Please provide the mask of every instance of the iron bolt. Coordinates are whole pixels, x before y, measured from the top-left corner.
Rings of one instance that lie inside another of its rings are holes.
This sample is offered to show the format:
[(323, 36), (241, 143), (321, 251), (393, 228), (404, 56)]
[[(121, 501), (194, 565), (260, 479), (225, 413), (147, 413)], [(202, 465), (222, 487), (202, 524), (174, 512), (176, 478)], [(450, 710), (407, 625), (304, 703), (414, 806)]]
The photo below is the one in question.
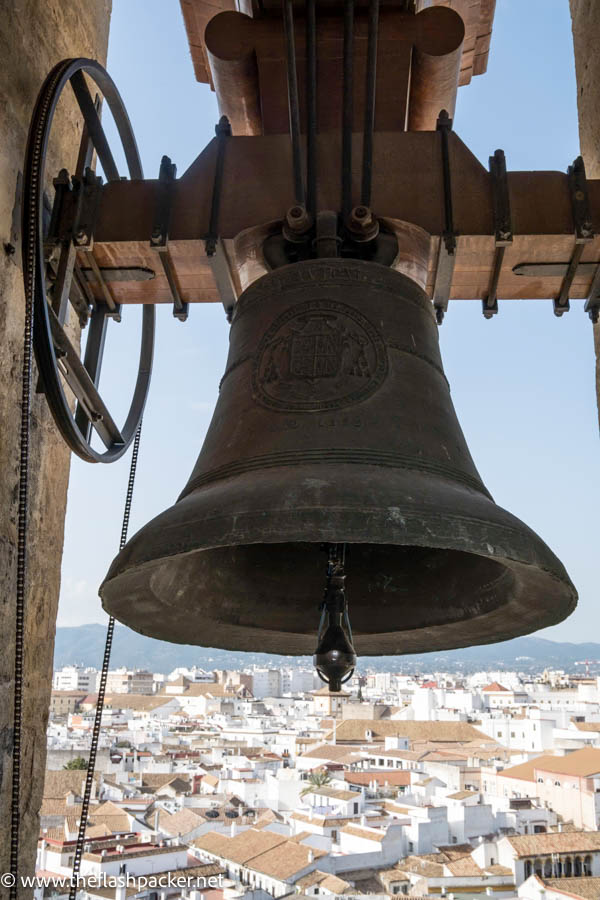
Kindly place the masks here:
[(303, 234), (310, 229), (312, 223), (311, 218), (304, 206), (296, 205), (289, 209), (286, 215), (286, 226), (289, 231), (297, 235)]
[(374, 239), (377, 235), (379, 231), (379, 225), (370, 208), (360, 204), (352, 209), (348, 221), (348, 228), (356, 240), (366, 241)]
[(88, 242), (88, 237), (85, 230), (81, 229), (76, 232), (75, 236), (75, 240), (77, 244), (84, 244)]

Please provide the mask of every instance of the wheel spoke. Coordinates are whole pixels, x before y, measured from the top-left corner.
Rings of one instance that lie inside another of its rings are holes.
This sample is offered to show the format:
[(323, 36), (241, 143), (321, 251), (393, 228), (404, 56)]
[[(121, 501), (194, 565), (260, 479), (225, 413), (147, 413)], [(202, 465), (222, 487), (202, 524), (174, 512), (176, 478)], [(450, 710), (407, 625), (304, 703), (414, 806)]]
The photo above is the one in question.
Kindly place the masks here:
[(105, 175), (108, 181), (119, 181), (120, 177), (110, 147), (83, 74), (81, 70), (74, 73), (71, 77), (70, 82), (85, 122), (90, 137)]
[[(107, 326), (106, 306), (102, 303), (98, 303), (90, 318), (89, 326), (83, 365), (95, 387), (98, 387), (103, 357)], [(78, 402), (75, 417), (75, 423), (88, 443), (91, 436), (92, 423), (86, 409), (81, 402)]]
[(90, 267), (94, 274), (98, 285), (100, 286), (106, 305), (112, 314), (120, 315), (117, 310), (117, 305), (103, 277), (98, 265), (92, 252), (90, 252), (88, 256)]
[[(85, 173), (86, 169), (92, 165), (94, 146), (89, 133), (87, 122), (84, 120), (77, 162), (75, 172), (75, 177), (82, 179)], [(100, 98), (97, 94), (94, 101), (94, 108), (98, 116), (100, 111)]]
[(73, 273), (76, 257), (76, 249), (72, 240), (62, 242), (61, 246), (60, 253), (52, 295), (52, 308), (56, 314), (61, 327), (65, 323), (67, 315), (67, 311)]
[(81, 361), (77, 352), (62, 328), (54, 311), (49, 307), (48, 312), (53, 341), (56, 349), (58, 366), (71, 390), (79, 402), (80, 407), (85, 410), (87, 416), (103, 442), (107, 448), (114, 444), (124, 444), (124, 439), (98, 392), (92, 379)]

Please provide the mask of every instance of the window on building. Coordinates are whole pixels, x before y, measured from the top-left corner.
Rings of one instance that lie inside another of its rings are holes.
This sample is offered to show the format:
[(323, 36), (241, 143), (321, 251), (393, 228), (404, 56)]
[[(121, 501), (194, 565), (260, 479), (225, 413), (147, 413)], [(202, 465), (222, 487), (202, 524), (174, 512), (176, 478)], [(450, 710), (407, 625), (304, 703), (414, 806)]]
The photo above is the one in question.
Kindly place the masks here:
[(408, 852), (411, 853), (414, 851), (414, 846), (413, 842), (408, 842)]
[(514, 731), (511, 731), (510, 734), (511, 738), (515, 738), (516, 735)]
[(353, 810), (354, 814), (358, 814), (359, 810), (359, 805), (356, 801), (354, 804), (353, 802)]

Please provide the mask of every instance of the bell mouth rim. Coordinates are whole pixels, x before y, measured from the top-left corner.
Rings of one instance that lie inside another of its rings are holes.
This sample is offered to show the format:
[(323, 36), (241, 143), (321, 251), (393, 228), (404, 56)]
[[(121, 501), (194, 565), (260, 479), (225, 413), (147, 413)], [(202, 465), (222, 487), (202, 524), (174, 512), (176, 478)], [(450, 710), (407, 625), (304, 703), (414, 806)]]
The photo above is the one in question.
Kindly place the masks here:
[[(221, 608), (223, 601), (218, 591), (195, 606), (182, 586), (178, 602), (188, 606), (184, 624), (176, 626), (178, 611), (169, 606), (168, 595), (180, 589), (174, 580), (159, 600), (149, 588), (154, 572), (175, 562), (228, 547), (261, 545), (271, 550), (276, 544), (338, 542), (363, 545), (428, 548), (433, 551), (455, 551), (495, 563), (515, 576), (515, 591), (493, 611), (445, 624), (435, 624), (405, 632), (395, 627), (365, 637), (355, 633), (355, 646), (358, 656), (395, 655), (498, 642), (539, 630), (562, 621), (576, 606), (576, 592), (562, 564), (541, 539), (526, 525), (481, 493), (442, 478), (398, 469), (363, 466), (360, 482), (356, 479), (356, 466), (277, 468), (253, 474), (253, 478), (231, 478), (208, 485), (190, 494), (158, 516), (133, 537), (113, 563), (99, 591), (106, 611), (143, 634), (179, 643), (237, 650), (258, 650), (285, 655), (312, 655), (316, 645), (317, 605), (322, 595), (323, 581), (311, 592), (303, 633), (235, 624)], [(350, 567), (348, 586), (349, 608), (353, 627), (352, 571)]]
[[(550, 568), (506, 557), (489, 558), (472, 550), (468, 555), (493, 562), (498, 568), (498, 581), (510, 578), (514, 584), (509, 595), (475, 615), (469, 612), (461, 618), (447, 622), (436, 622), (404, 630), (393, 629), (366, 634), (354, 629), (354, 644), (358, 656), (383, 656), (448, 650), (462, 647), (495, 643), (533, 632), (563, 620), (575, 608), (577, 596), (571, 581)], [(105, 611), (144, 635), (177, 643), (206, 646), (235, 651), (257, 651), (286, 655), (312, 656), (315, 652), (317, 617), (307, 609), (306, 626), (315, 628), (315, 634), (264, 628), (262, 624), (255, 627), (219, 620), (219, 606), (216, 610), (217, 618), (210, 618), (209, 609), (197, 610), (201, 621), (197, 628), (189, 624), (178, 631), (169, 624), (165, 633), (165, 622), (169, 617), (169, 608), (153, 595), (150, 620), (155, 626), (132, 621), (130, 582), (141, 579), (148, 587), (155, 572), (185, 557), (190, 559), (217, 549), (227, 549), (227, 545), (212, 548), (192, 549), (178, 554), (146, 561), (106, 579), (100, 590)], [(433, 551), (449, 549), (430, 537), (426, 549)], [(262, 542), (247, 545), (252, 548), (261, 545), (271, 550), (282, 541)], [(529, 594), (544, 597), (544, 602), (531, 605), (528, 600)], [(425, 547), (421, 544), (410, 543), (391, 545), (395, 548)], [(465, 554), (461, 551), (452, 550), (454, 555)], [(385, 548), (391, 544), (382, 542), (379, 546)]]
[[(577, 594), (571, 582), (565, 581), (549, 570), (513, 560), (495, 560), (505, 570), (499, 577), (512, 576), (517, 582), (515, 594), (479, 615), (468, 615), (456, 621), (433, 624), (402, 631), (396, 629), (368, 634), (353, 630), (353, 643), (358, 657), (407, 655), (428, 652), (440, 652), (467, 647), (498, 643), (527, 635), (560, 622), (574, 610), (577, 603)], [(182, 630), (170, 630), (167, 635), (162, 624), (169, 612), (157, 602), (154, 607), (153, 621), (159, 623), (157, 629), (132, 622), (129, 616), (128, 582), (133, 570), (128, 570), (110, 581), (123, 602), (106, 601), (101, 592), (103, 609), (139, 634), (172, 643), (242, 652), (259, 652), (282, 656), (298, 656), (313, 657), (316, 649), (317, 617), (307, 614), (307, 626), (314, 625), (314, 633), (301, 633), (267, 629), (262, 626), (237, 625), (207, 618), (203, 614), (199, 633), (189, 626)], [(534, 574), (536, 582), (545, 586), (544, 597), (560, 601), (550, 616), (547, 605), (530, 606), (523, 603), (531, 586), (528, 574)], [(148, 575), (162, 563), (161, 559), (144, 563), (135, 573)], [(184, 555), (191, 556), (204, 552), (196, 550)], [(101, 588), (111, 583), (106, 579)]]

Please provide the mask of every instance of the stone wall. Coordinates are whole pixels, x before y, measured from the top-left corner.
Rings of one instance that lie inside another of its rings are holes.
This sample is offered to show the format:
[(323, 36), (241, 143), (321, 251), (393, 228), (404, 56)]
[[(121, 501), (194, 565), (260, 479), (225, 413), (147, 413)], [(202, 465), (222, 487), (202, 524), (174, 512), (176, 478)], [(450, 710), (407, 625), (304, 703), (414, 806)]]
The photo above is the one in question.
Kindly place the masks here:
[[(596, 0), (570, 0), (575, 55), (580, 142), (588, 176), (592, 178), (600, 178), (600, 54), (598, 49), (600, 44), (600, 3)], [(594, 338), (596, 354), (596, 384), (600, 422), (600, 323), (594, 326)]]
[[(22, 166), (30, 115), (41, 83), (52, 66), (64, 57), (89, 56), (105, 61), (112, 0), (45, 0), (8, 0), (0, 17), (0, 135), (0, 392), (0, 620), (2, 624), (2, 651), (0, 655), (0, 872), (7, 872), (9, 859), (11, 753), (12, 749), (15, 580), (20, 400), (20, 379), (22, 359), (23, 297), (19, 234), (13, 227), (17, 175)], [(45, 735), (52, 678), (52, 659), (59, 586), (69, 462), (69, 454), (55, 430), (43, 396), (33, 396), (30, 507), (29, 589), (27, 598), (22, 781), (21, 873), (33, 871), (46, 755)], [(70, 165), (78, 140), (75, 118), (67, 106), (59, 118), (54, 157)], [(32, 895), (30, 890), (21, 892), (23, 897)], [(9, 892), (0, 887), (1, 897)]]
[[(46, 769), (55, 771), (62, 770), (71, 761), (79, 757), (87, 758), (88, 752), (80, 749), (75, 750), (67, 749), (49, 750), (46, 757)], [(108, 749), (99, 749), (97, 753), (95, 771), (98, 773), (110, 773), (114, 771), (114, 766), (110, 758), (110, 754)]]

